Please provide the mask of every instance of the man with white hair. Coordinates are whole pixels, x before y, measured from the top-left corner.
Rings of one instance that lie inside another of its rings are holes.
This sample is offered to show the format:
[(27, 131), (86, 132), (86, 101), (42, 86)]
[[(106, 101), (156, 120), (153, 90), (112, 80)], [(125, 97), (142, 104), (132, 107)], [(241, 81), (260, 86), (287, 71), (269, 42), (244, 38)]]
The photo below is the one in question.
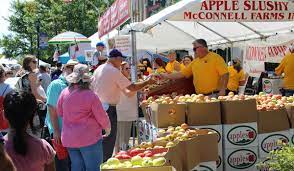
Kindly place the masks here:
[(281, 62), (279, 66), (275, 69), (275, 73), (278, 75), (281, 75), (283, 72), (284, 74), (284, 80), (283, 78), (284, 86), (284, 96), (293, 96), (294, 92), (294, 44), (291, 44), (289, 48), (289, 53), (287, 53)]

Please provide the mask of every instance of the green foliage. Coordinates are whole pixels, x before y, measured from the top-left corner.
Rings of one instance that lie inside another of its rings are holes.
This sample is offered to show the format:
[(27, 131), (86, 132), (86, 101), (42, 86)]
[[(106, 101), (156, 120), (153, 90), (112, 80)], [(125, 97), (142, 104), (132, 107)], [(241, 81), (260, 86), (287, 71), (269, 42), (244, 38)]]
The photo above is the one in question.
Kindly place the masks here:
[(281, 150), (277, 150), (270, 152), (270, 155), (269, 160), (264, 163), (257, 164), (259, 168), (263, 168), (265, 167), (272, 171), (294, 171), (294, 146), (290, 145), (284, 145), (282, 149)]
[(24, 53), (29, 53), (29, 48), (26, 43), (22, 41), (20, 37), (9, 35), (5, 36), (3, 36), (3, 37), (0, 41), (0, 47), (3, 47), (3, 52), (1, 53), (7, 57), (16, 57)]
[[(39, 19), (40, 25), (40, 32), (44, 32), (48, 34), (49, 38), (51, 38), (60, 33), (67, 31), (74, 31), (82, 34), (88, 37), (95, 33), (97, 30), (98, 19), (99, 13), (102, 15), (106, 9), (107, 5), (103, 0), (73, 0), (73, 2), (68, 4), (61, 0), (32, 0), (28, 1), (12, 0), (10, 9), (12, 15), (7, 18), (10, 24), (8, 29), (14, 34), (3, 36), (0, 40), (0, 46), (3, 50), (3, 52), (6, 56), (15, 58), (28, 53), (37, 54), (37, 33), (36, 24)], [(41, 59), (47, 59), (53, 55), (55, 47), (51, 44), (48, 49), (40, 51), (41, 55), (40, 56)], [(60, 46), (61, 49), (64, 53), (68, 47), (66, 46)], [(92, 6), (89, 2), (91, 2), (94, 6), (98, 7), (99, 12)], [(115, 0), (111, 0), (110, 3), (111, 3)]]

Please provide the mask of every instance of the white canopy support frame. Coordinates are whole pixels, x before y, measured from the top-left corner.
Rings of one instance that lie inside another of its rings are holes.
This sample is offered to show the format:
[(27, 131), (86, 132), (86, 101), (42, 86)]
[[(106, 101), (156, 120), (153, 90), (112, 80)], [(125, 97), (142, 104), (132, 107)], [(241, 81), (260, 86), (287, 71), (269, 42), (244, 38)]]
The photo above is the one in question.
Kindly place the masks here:
[(188, 36), (189, 36), (194, 39), (198, 39), (197, 38), (193, 36), (193, 35), (186, 32), (182, 29), (178, 27), (167, 21), (163, 21), (166, 23), (178, 30), (182, 32)]
[(226, 40), (230, 43), (231, 43), (231, 40), (228, 38), (224, 36), (210, 28), (203, 24), (199, 22), (197, 22), (198, 24), (202, 26), (208, 30), (221, 37)]
[(239, 24), (245, 27), (250, 30), (256, 34), (258, 34), (259, 35), (261, 39), (268, 37), (264, 35), (263, 34), (256, 30), (241, 22), (238, 22)]

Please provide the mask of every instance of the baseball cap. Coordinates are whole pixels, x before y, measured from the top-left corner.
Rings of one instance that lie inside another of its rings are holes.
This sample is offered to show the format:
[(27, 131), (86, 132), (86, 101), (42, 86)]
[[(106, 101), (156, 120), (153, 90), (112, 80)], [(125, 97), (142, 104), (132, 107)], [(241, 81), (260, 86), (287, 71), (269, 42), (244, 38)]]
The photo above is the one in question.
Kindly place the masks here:
[(82, 80), (82, 82), (90, 82), (91, 80), (91, 76), (89, 74), (89, 67), (87, 65), (83, 64), (78, 64), (76, 65), (75, 65), (72, 73), (67, 76), (66, 77), (66, 81), (70, 83), (77, 83)]
[(105, 44), (102, 42), (98, 42), (96, 45), (96, 47), (99, 46), (105, 47)]
[(109, 58), (119, 57), (126, 58), (128, 58), (122, 54), (119, 50), (115, 49), (114, 49), (112, 50), (111, 50), (109, 54)]

